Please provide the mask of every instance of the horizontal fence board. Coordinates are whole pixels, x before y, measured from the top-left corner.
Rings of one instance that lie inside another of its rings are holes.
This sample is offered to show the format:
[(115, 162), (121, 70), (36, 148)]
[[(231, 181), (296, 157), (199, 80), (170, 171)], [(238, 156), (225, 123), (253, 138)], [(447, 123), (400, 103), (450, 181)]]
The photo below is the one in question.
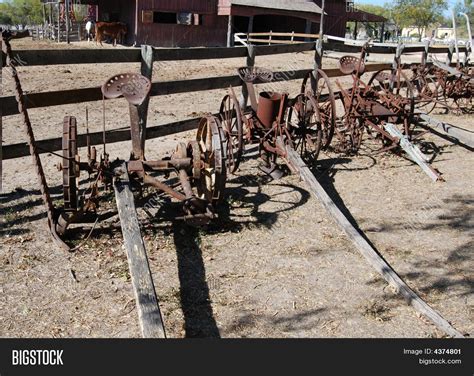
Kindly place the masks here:
[[(146, 138), (151, 139), (182, 132), (197, 128), (200, 118), (193, 118), (185, 120), (157, 126), (147, 127)], [(29, 155), (29, 149), (27, 143), (19, 143), (4, 146), (3, 151), (3, 159), (5, 160), (23, 157)], [(38, 140), (37, 145), (40, 154), (58, 151), (62, 149), (62, 142), (61, 138), (53, 138), (55, 139)], [(106, 143), (112, 143), (126, 141), (130, 140), (130, 131), (128, 127), (121, 129), (106, 131)], [(275, 72), (275, 82), (280, 82), (288, 80), (302, 79), (312, 70), (308, 69), (285, 72)], [(390, 69), (391, 64), (371, 64), (366, 66), (366, 72), (372, 72), (384, 69)], [(102, 132), (95, 132), (90, 134), (91, 145), (101, 145), (103, 141)], [(337, 77), (342, 75), (338, 69), (329, 69), (325, 71), (328, 77)], [(86, 146), (86, 135), (78, 135), (78, 146), (82, 147)], [(233, 86), (242, 85), (239, 76), (229, 76), (227, 78), (238, 79), (238, 85)], [(180, 84), (179, 86), (187, 87), (186, 85)], [(336, 97), (340, 92), (335, 92)], [(156, 87), (151, 90), (157, 90)], [(160, 88), (159, 92), (163, 93)], [(186, 91), (184, 88), (180, 90)], [(176, 84), (176, 81), (172, 83)]]
[(141, 62), (141, 49), (125, 49), (121, 48), (119, 49), (85, 49), (63, 50), (58, 49), (52, 50), (14, 50), (13, 54), (19, 65), (30, 66), (48, 65), (89, 64), (120, 63)]
[[(141, 61), (141, 52), (139, 48), (119, 48), (115, 49), (84, 49), (62, 50), (58, 49), (50, 50), (14, 50), (14, 55), (19, 65), (26, 66), (51, 65), (86, 64), (132, 63)], [(214, 48), (154, 48), (154, 61), (168, 61), (216, 59), (245, 57), (247, 53), (246, 47), (235, 47), (229, 48), (218, 47)], [(256, 55), (266, 55), (301, 52), (314, 50), (315, 46), (314, 42), (297, 43), (266, 46), (257, 46)], [(324, 42), (324, 49), (328, 51), (356, 53), (360, 52), (362, 47), (334, 42)], [(367, 50), (372, 53), (389, 54), (395, 54), (396, 46), (372, 46)], [(404, 53), (423, 52), (425, 47), (405, 45)], [(449, 52), (449, 47), (430, 47), (428, 52), (436, 54)], [(459, 46), (459, 51), (463, 54), (466, 50), (465, 46)], [(275, 43), (281, 43), (285, 41), (274, 40)], [(263, 40), (260, 42), (269, 42)]]
[[(237, 74), (232, 76), (226, 76), (174, 81), (162, 82), (157, 82), (153, 83), (150, 93), (151, 96), (158, 96), (190, 92), (213, 90), (226, 88), (230, 86), (242, 86), (242, 82)], [(102, 93), (100, 87), (88, 88), (58, 91), (30, 94), (26, 96), (26, 104), (29, 109), (88, 102), (102, 100)], [(274, 82), (278, 82), (303, 78), (311, 69), (302, 69), (302, 70), (279, 72), (274, 72)], [(14, 96), (0, 98), (0, 104), (2, 107), (3, 116), (15, 115), (19, 113), (17, 101)], [(365, 67), (367, 72), (383, 69), (390, 69), (391, 64), (370, 64)], [(343, 75), (338, 68), (324, 70), (331, 77), (335, 77)]]
[(190, 60), (215, 59), (235, 58), (247, 56), (247, 48), (243, 47), (234, 47), (232, 48), (220, 47), (214, 48), (180, 48), (166, 49), (154, 48), (154, 61), (167, 61)]
[[(195, 129), (198, 127), (201, 118), (194, 118), (157, 126), (147, 127), (146, 138), (151, 139), (173, 134)], [(19, 143), (10, 145), (3, 146), (3, 159), (5, 160), (23, 157), (30, 155), (29, 148), (27, 143)], [(36, 143), (38, 149), (38, 153), (45, 154), (62, 150), (62, 138), (55, 138), (53, 139), (37, 140)], [(121, 142), (131, 140), (130, 131), (129, 127), (125, 128), (106, 131), (106, 143), (112, 143)], [(103, 132), (94, 132), (89, 134), (91, 145), (102, 145), (103, 141)], [(78, 147), (83, 147), (87, 146), (86, 135), (82, 134), (78, 136)]]
[(278, 54), (287, 53), (295, 53), (315, 50), (315, 42), (306, 42), (302, 43), (283, 45), (257, 46), (255, 46), (256, 54), (258, 56)]
[[(24, 66), (53, 65), (84, 64), (132, 63), (141, 61), (141, 50), (138, 48), (119, 48), (115, 49), (84, 49), (62, 50), (58, 49), (52, 50), (18, 50), (14, 51), (14, 55), (19, 65)], [(220, 47), (215, 48), (172, 48), (166, 49), (154, 48), (154, 61), (168, 61), (191, 60), (235, 58), (247, 56), (247, 47), (234, 47), (230, 48)], [(289, 45), (267, 46), (273, 48), (261, 49), (256, 55), (266, 55), (299, 52), (313, 50), (314, 48), (314, 43), (298, 43), (297, 46), (291, 44)]]

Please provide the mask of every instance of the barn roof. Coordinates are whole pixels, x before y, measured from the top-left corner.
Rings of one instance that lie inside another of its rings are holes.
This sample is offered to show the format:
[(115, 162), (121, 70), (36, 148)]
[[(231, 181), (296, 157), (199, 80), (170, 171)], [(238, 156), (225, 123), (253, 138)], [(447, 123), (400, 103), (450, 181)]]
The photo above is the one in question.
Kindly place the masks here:
[(382, 16), (377, 15), (357, 9), (355, 9), (350, 12), (347, 13), (348, 17), (347, 18), (348, 21), (371, 22), (384, 22), (388, 21), (387, 19)]
[(313, 2), (310, 2), (298, 0), (272, 0), (271, 2), (264, 0), (231, 0), (231, 4), (234, 5), (252, 7), (283, 10), (290, 11), (302, 12), (322, 14), (321, 8)]

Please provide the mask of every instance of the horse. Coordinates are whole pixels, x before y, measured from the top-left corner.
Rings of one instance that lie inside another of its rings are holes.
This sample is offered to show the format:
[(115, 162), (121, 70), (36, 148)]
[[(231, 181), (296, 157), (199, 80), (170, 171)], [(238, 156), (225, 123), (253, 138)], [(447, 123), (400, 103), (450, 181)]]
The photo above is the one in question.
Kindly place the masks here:
[(85, 27), (87, 37), (87, 41), (89, 42), (91, 41), (91, 37), (95, 38), (95, 27), (94, 22), (89, 20), (86, 24)]
[(95, 26), (96, 44), (99, 43), (103, 46), (102, 42), (105, 35), (113, 38), (113, 44), (115, 47), (118, 39), (122, 44), (127, 32), (127, 28), (126, 24), (119, 22), (97, 22)]

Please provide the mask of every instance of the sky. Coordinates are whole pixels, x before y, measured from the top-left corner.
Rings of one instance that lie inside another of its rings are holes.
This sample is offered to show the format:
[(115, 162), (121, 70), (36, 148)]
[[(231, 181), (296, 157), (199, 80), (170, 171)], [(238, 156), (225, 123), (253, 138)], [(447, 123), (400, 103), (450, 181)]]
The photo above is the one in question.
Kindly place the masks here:
[[(355, 0), (355, 4), (366, 4), (379, 5), (383, 6), (386, 2), (391, 2), (388, 0)], [(455, 0), (448, 0), (448, 9), (449, 10), (445, 11), (445, 15), (450, 15), (451, 10), (455, 5), (458, 2)]]

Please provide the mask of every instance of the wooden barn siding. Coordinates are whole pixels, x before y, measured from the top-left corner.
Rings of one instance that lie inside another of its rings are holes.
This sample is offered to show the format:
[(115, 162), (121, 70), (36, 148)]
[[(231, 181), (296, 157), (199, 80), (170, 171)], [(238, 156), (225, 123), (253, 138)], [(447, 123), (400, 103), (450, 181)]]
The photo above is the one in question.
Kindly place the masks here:
[(168, 11), (172, 12), (181, 11), (186, 11), (195, 13), (208, 14), (217, 14), (217, 0), (139, 0), (139, 8), (147, 10)]
[[(217, 0), (207, 0), (203, 1), (191, 0), (139, 0), (139, 5), (138, 9), (139, 15), (137, 42), (140, 44), (149, 44), (162, 47), (175, 47), (226, 46), (227, 24), (227, 18), (217, 16)], [(176, 12), (183, 11), (187, 11), (203, 15), (203, 24), (194, 26), (190, 25), (154, 24), (142, 24), (141, 17), (142, 10), (165, 11)]]
[(118, 13), (119, 17), (118, 21), (125, 23), (127, 25), (128, 31), (126, 38), (126, 43), (133, 44), (135, 40), (135, 1), (131, 0), (116, 0), (112, 1), (99, 1), (98, 4), (99, 13), (98, 11), (99, 21), (104, 21), (104, 13)]
[[(344, 37), (347, 19), (346, 4), (346, 0), (325, 0), (325, 10), (326, 14), (324, 20), (324, 33), (330, 35)], [(313, 26), (313, 32), (319, 33), (319, 24)], [(321, 6), (322, 0), (316, 0), (314, 1), (317, 5)]]

